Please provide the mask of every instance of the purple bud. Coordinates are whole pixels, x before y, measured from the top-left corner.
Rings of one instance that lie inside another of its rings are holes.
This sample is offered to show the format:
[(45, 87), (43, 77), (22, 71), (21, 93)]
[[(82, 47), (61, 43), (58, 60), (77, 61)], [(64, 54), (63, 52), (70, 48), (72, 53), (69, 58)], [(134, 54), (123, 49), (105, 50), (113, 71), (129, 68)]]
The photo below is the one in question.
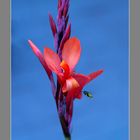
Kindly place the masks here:
[(60, 52), (62, 50), (65, 43), (69, 38), (71, 33), (71, 24), (69, 24), (64, 35), (60, 44)]
[(63, 9), (63, 16), (66, 17), (68, 12), (69, 6), (69, 1), (66, 1)]
[(58, 0), (58, 9), (61, 7), (62, 1), (63, 0)]
[(67, 26), (69, 18), (69, 15), (67, 15), (67, 17), (65, 19), (65, 28)]
[(56, 24), (55, 23), (52, 16), (51, 15), (50, 13), (49, 16), (49, 20), (51, 28), (53, 35), (54, 37), (57, 32)]

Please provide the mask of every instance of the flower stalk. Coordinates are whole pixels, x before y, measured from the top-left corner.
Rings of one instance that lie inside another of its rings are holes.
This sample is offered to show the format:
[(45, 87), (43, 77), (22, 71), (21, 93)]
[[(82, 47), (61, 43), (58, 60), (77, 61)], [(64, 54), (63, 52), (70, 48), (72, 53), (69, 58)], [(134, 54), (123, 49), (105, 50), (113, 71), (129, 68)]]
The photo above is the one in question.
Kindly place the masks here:
[[(49, 47), (44, 49), (44, 54), (42, 54), (38, 48), (36, 46), (31, 40), (28, 41), (30, 46), (35, 54), (38, 58), (45, 70), (47, 74), (51, 84), (52, 91), (56, 104), (58, 114), (59, 118), (62, 128), (65, 139), (66, 140), (71, 140), (71, 135), (70, 131), (71, 127), (71, 123), (73, 115), (73, 103), (76, 98), (81, 100), (82, 96), (82, 91), (83, 87), (98, 76), (103, 72), (103, 70), (99, 70), (88, 75), (84, 75), (82, 74), (76, 73), (74, 69), (79, 60), (81, 52), (81, 48), (80, 41), (75, 37), (71, 37), (70, 39), (71, 31), (71, 24), (68, 23), (69, 17), (68, 13), (69, 11), (69, 6), (70, 0), (58, 0), (58, 13), (56, 23), (55, 21), (51, 15), (50, 13), (49, 16), (49, 20), (54, 40), (54, 44), (56, 51), (52, 51)], [(56, 83), (53, 77), (53, 72), (57, 75), (57, 80)]]
[[(62, 61), (62, 49), (64, 45), (65, 42), (70, 38), (71, 30), (71, 25), (69, 24), (67, 29), (67, 27), (69, 16), (68, 17), (69, 4), (69, 0), (58, 0), (58, 9), (57, 22), (56, 24), (50, 13), (49, 15), (49, 19), (52, 32), (54, 38), (54, 42), (56, 50), (56, 52)], [(64, 135), (67, 140), (69, 140), (71, 139), (69, 127), (70, 127), (70, 123), (66, 118), (67, 114), (66, 109), (65, 97), (62, 92), (61, 86), (58, 80), (57, 81), (57, 87), (55, 97), (56, 104), (58, 113), (62, 128)]]

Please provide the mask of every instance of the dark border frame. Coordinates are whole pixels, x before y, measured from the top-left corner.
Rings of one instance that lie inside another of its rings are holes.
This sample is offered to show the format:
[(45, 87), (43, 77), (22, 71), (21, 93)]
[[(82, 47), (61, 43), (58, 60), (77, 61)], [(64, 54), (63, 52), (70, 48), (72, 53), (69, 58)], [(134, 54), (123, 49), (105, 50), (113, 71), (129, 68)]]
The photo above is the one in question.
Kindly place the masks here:
[(140, 108), (139, 110), (140, 104), (140, 100), (139, 102), (140, 96), (140, 73), (139, 75), (140, 69), (140, 54), (139, 56), (140, 50), (140, 30), (140, 26), (139, 28), (140, 22), (140, 14), (139, 16), (140, 10), (139, 8), (140, 2), (139, 0), (131, 0), (130, 3), (130, 133), (131, 131), (130, 138), (132, 140), (138, 140), (140, 139), (140, 135), (139, 131), (140, 129), (140, 119), (139, 121), (140, 115)]
[(10, 140), (10, 55), (10, 35), (10, 0), (0, 0), (0, 140)]

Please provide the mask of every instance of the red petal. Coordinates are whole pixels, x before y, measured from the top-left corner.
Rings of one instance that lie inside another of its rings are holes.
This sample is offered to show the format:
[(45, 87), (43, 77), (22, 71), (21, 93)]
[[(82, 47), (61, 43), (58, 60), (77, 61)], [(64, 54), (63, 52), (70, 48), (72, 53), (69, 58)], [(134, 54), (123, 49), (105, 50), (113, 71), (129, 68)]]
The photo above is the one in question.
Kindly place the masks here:
[(89, 81), (90, 80), (89, 77), (81, 74), (77, 74), (73, 73), (73, 75), (72, 75), (74, 79), (78, 82), (79, 86), (70, 90), (69, 89), (68, 95), (70, 95), (66, 98), (70, 98), (72, 96), (74, 98), (76, 98), (81, 99), (82, 97), (82, 96), (81, 92), (83, 88)]
[(69, 94), (74, 98), (72, 99), (78, 98), (76, 99), (81, 99), (82, 97), (82, 92), (81, 94), (82, 88), (80, 87), (77, 88), (72, 90), (67, 93)]
[(82, 93), (80, 91), (77, 95), (76, 97), (75, 95), (75, 98), (80, 99), (82, 98)]
[(94, 79), (98, 76), (103, 73), (103, 70), (99, 70), (97, 71), (92, 73), (87, 76), (90, 78), (89, 82)]
[(60, 64), (61, 62), (59, 57), (54, 51), (49, 48), (45, 48), (44, 51), (44, 57), (45, 61), (50, 69), (54, 72), (56, 73), (56, 74), (61, 72)]
[(66, 80), (63, 74), (64, 73), (57, 73), (58, 78), (57, 76), (59, 82), (61, 86), (63, 86)]
[(74, 38), (70, 38), (69, 41), (68, 39), (64, 45), (64, 47), (62, 51), (62, 58), (69, 66), (71, 70), (72, 71), (77, 63), (78, 63), (80, 57), (81, 51), (80, 42), (77, 38), (73, 37)]
[(81, 99), (82, 97), (82, 93), (81, 92), (83, 88), (89, 81), (90, 80), (89, 77), (82, 74), (75, 74), (74, 72), (73, 76), (79, 84), (79, 87), (75, 89), (72, 91), (70, 92), (73, 92), (69, 94), (73, 94), (74, 98), (76, 98)]
[[(79, 86), (79, 87), (76, 88), (69, 91), (68, 94), (69, 96), (67, 98), (70, 98), (72, 95), (73, 99), (76, 98), (81, 99), (82, 97), (82, 93), (81, 92), (84, 86), (92, 80), (98, 76), (104, 71), (102, 70), (98, 70), (100, 71), (94, 72), (92, 73), (87, 76), (83, 75), (84, 74), (79, 74), (73, 73), (72, 75), (74, 79), (78, 82)], [(68, 100), (70, 99), (66, 99)]]
[(66, 80), (66, 81), (63, 87), (62, 86), (62, 90), (64, 93), (74, 89), (78, 87), (79, 87), (79, 85), (77, 81), (72, 77), (71, 77), (67, 79)]
[(49, 77), (51, 75), (51, 71), (46, 64), (44, 59), (43, 55), (34, 43), (30, 40), (28, 40), (28, 42), (33, 51), (40, 61), (46, 71)]

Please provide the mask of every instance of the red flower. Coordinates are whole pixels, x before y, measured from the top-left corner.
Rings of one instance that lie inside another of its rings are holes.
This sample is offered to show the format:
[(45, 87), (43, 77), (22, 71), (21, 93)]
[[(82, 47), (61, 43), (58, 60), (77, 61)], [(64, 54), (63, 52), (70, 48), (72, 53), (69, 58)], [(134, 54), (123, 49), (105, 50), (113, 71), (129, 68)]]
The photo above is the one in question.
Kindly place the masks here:
[(92, 73), (87, 76), (82, 74), (78, 74), (74, 72), (74, 69), (79, 60), (81, 52), (80, 42), (77, 38), (73, 37), (66, 41), (62, 50), (62, 61), (61, 61), (59, 56), (53, 51), (49, 48), (45, 48), (44, 51), (44, 58), (46, 63), (50, 69), (51, 70), (57, 74), (59, 82), (62, 88), (62, 91), (64, 94), (67, 93), (67, 98), (69, 101), (69, 98), (81, 98), (81, 92), (84, 86), (99, 75), (104, 71), (102, 70), (100, 70), (96, 72)]

